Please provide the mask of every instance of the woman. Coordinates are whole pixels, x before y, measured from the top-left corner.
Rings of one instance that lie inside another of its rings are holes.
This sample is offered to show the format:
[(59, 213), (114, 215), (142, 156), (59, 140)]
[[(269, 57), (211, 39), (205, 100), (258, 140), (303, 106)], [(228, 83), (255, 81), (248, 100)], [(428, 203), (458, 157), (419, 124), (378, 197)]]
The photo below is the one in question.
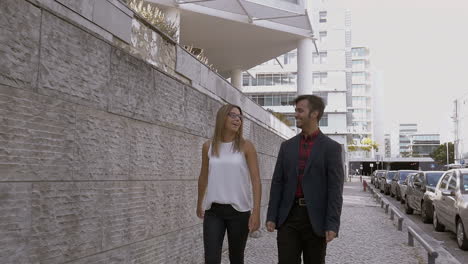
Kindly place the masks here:
[[(202, 164), (198, 184), (197, 216), (203, 219), (203, 234), (206, 264), (217, 264), (221, 263), (222, 244), (226, 230), (228, 235), (229, 255), (230, 263), (240, 264), (244, 263), (244, 251), (249, 232), (258, 230), (260, 223), (260, 211), (261, 187), (256, 150), (250, 141), (243, 139), (242, 133), (243, 123), (242, 110), (237, 106), (228, 104), (223, 106), (218, 110), (213, 138), (202, 145)], [(252, 186), (253, 202), (250, 190)]]

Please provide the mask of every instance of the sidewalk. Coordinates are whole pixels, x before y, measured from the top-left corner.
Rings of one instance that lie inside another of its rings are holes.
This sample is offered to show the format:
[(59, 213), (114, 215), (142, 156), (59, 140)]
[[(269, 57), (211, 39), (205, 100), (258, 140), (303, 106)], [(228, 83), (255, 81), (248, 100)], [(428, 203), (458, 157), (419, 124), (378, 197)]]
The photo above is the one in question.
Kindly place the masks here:
[[(326, 262), (333, 264), (362, 264), (367, 263), (392, 264), (396, 263), (401, 264), (427, 263), (427, 258), (425, 250), (416, 243), (414, 248), (410, 247), (406, 245), (407, 239), (406, 233), (396, 230), (395, 225), (384, 212), (372, 199), (370, 193), (362, 191), (362, 185), (357, 177), (350, 182), (346, 182), (344, 186), (344, 202), (341, 220), (340, 237), (336, 239), (328, 245)], [(245, 264), (277, 264), (276, 232), (272, 233), (262, 230), (262, 236), (259, 238), (249, 238), (245, 254)], [(227, 252), (224, 252), (222, 263), (229, 263)]]

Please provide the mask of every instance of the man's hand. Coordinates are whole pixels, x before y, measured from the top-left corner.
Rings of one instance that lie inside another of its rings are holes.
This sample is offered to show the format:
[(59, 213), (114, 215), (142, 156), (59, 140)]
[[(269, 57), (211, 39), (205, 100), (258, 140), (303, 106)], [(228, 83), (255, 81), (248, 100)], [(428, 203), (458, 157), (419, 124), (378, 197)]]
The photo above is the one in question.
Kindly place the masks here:
[(254, 210), (254, 212), (250, 215), (249, 222), (249, 226), (248, 224), (249, 230), (250, 234), (251, 233), (258, 230), (260, 226), (260, 216), (259, 212)]
[(272, 232), (275, 230), (276, 224), (274, 222), (268, 221), (267, 221), (266, 225), (267, 231)]
[(332, 241), (336, 236), (336, 233), (333, 231), (326, 231), (326, 243), (328, 243)]

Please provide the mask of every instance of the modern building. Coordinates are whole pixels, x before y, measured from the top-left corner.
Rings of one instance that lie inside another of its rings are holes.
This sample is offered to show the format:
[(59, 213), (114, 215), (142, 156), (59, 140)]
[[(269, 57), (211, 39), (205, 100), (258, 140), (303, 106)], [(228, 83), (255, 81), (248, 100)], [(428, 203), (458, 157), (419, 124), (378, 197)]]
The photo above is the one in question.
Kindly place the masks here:
[(466, 166), (468, 163), (468, 94), (465, 94), (454, 101), (454, 113), (453, 117), (454, 125), (454, 136), (455, 158), (455, 163), (460, 164)]
[[(374, 95), (375, 93), (371, 74), (369, 57), (370, 53), (368, 47), (360, 47), (353, 47), (351, 51), (351, 63), (352, 67), (351, 76), (348, 80), (351, 84), (348, 93), (348, 144), (354, 147), (350, 154), (350, 160), (358, 161), (364, 159), (376, 159), (376, 149), (366, 150), (361, 148), (366, 146), (363, 142), (364, 139), (376, 142), (374, 127), (375, 129), (374, 120), (378, 113), (374, 113), (374, 107), (384, 108), (380, 105), (374, 105)], [(383, 147), (383, 140), (380, 141), (380, 147)]]
[(410, 123), (412, 124), (400, 124), (399, 127), (399, 156), (401, 157), (405, 157), (410, 156), (410, 154), (411, 136), (417, 133), (418, 129), (417, 128), (417, 124), (416, 124)]
[[(312, 21), (317, 42), (318, 53), (312, 50), (310, 60), (305, 63), (306, 56), (299, 49), (290, 51), (276, 58), (243, 72), (242, 91), (247, 94), (256, 102), (265, 108), (283, 115), (288, 121), (290, 126), (295, 130), (295, 125), (293, 99), (301, 94), (314, 94), (323, 98), (326, 104), (325, 112), (319, 124), (323, 132), (344, 146), (346, 146), (348, 133), (347, 124), (347, 100), (348, 88), (347, 77), (351, 71), (351, 33), (350, 29), (351, 23), (350, 14), (347, 10), (339, 9), (327, 9), (326, 4), (321, 1), (316, 1), (311, 10)], [(301, 88), (299, 75), (304, 74), (311, 76), (312, 85)], [(300, 68), (301, 60), (305, 64), (310, 63), (312, 70), (302, 73)]]
[(385, 134), (385, 138), (384, 141), (385, 139), (384, 150), (384, 157), (386, 158), (390, 158), (392, 156), (391, 153), (391, 147), (392, 149), (391, 144), (392, 146), (391, 141), (391, 135), (389, 134)]
[(410, 140), (409, 151), (411, 157), (430, 157), (430, 155), (440, 144), (440, 135), (438, 134), (421, 134), (417, 133), (419, 134), (414, 134), (410, 136), (409, 135)]

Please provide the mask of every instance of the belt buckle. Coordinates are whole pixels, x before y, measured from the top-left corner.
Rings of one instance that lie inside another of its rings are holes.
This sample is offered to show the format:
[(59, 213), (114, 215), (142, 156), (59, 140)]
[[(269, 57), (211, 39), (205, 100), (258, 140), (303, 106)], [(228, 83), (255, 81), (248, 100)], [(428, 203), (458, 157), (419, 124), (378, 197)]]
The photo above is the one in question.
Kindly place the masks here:
[(304, 198), (299, 198), (298, 201), (298, 205), (301, 206), (306, 206), (306, 202)]

